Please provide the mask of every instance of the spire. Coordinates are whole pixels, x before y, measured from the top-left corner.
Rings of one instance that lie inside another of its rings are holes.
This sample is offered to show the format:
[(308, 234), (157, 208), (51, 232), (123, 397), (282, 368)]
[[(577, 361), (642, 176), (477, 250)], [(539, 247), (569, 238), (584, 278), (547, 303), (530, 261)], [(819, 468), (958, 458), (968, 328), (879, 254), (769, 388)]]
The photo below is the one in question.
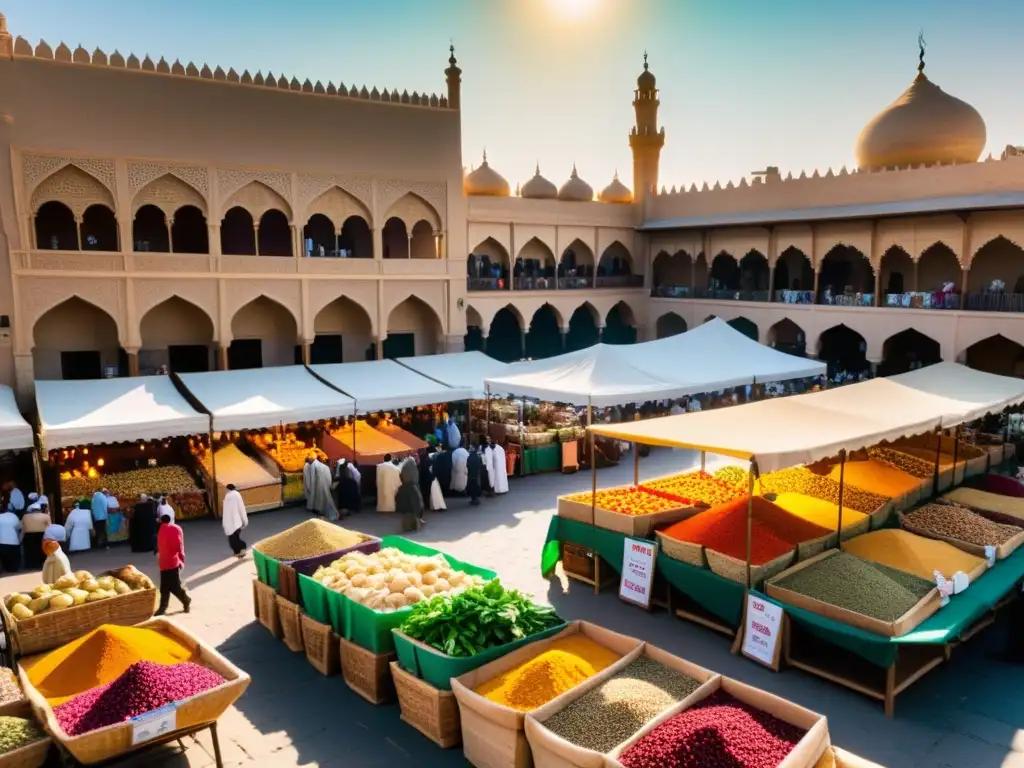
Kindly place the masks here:
[(452, 109), (459, 110), (461, 105), (461, 70), (458, 66), (453, 42), (450, 41), (449, 51), (450, 55), (448, 60), (449, 66), (445, 71), (448, 94), (448, 106)]
[(539, 158), (536, 162), (535, 171), (535, 176), (540, 176), (539, 167)]
[(643, 67), (646, 72), (648, 69), (648, 54), (646, 50), (645, 49), (643, 56), (643, 60), (644, 62)]
[(924, 37), (923, 28), (919, 33), (918, 43), (919, 47), (919, 62), (917, 68), (919, 75), (923, 75), (925, 67), (925, 60), (926, 42)]
[(571, 178), (578, 178), (578, 175), (576, 165), (574, 161), (573, 163), (571, 175)]
[(485, 147), (483, 150), (483, 165), (487, 165), (487, 152)]

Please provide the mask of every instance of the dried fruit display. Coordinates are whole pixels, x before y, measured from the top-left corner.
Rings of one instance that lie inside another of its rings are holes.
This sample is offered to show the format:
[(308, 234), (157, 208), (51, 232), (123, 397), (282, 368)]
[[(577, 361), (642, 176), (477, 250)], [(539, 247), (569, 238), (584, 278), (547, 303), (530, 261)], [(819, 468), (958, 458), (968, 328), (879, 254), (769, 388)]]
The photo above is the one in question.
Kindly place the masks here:
[(645, 488), (664, 492), (682, 499), (690, 500), (711, 506), (728, 502), (746, 495), (746, 489), (741, 489), (722, 481), (707, 473), (698, 471), (698, 472), (687, 473), (648, 482), (644, 484)]
[(636, 516), (648, 515), (692, 505), (692, 501), (644, 486), (634, 486), (623, 488), (598, 490), (594, 501), (590, 492), (585, 492), (567, 497), (571, 501), (587, 505), (594, 503), (596, 507), (625, 515)]
[(120, 498), (135, 499), (142, 493), (156, 494), (160, 493), (171, 494), (196, 492), (199, 490), (193, 478), (184, 467), (175, 465), (144, 468), (106, 475), (65, 479), (61, 479), (61, 492), (63, 497), (80, 497), (89, 496), (102, 488), (107, 488), (111, 494)]
[(868, 452), (870, 458), (875, 459), (891, 467), (921, 479), (934, 477), (935, 463), (920, 458), (891, 448), (881, 447), (872, 447)]
[(749, 482), (749, 471), (739, 466), (731, 465), (719, 469), (714, 474), (714, 478), (731, 485), (737, 485), (746, 487)]
[(302, 470), (307, 457), (315, 457), (324, 462), (328, 460), (326, 454), (314, 445), (310, 445), (299, 439), (291, 432), (280, 434), (266, 432), (258, 435), (252, 435), (248, 437), (249, 442), (268, 454), (281, 470), (288, 472), (297, 472)]
[(310, 519), (256, 543), (254, 548), (268, 557), (285, 561), (312, 558), (356, 546), (367, 540), (365, 535), (319, 519)]

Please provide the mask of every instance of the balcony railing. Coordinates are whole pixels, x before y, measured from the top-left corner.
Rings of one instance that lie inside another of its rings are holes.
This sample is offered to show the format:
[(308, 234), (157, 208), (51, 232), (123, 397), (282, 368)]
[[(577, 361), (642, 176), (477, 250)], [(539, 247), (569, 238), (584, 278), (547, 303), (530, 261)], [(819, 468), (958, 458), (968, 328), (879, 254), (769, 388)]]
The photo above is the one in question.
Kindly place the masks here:
[(955, 310), (961, 308), (961, 295), (954, 293), (932, 292), (906, 292), (904, 293), (890, 293), (885, 295), (882, 301), (882, 306), (893, 308), (938, 309), (951, 309)]
[(507, 283), (503, 278), (483, 277), (469, 277), (467, 280), (467, 291), (488, 291), (507, 290)]
[[(642, 275), (602, 276), (583, 276), (540, 277), (532, 276), (513, 276), (511, 289), (516, 291), (581, 290), (616, 288), (643, 288), (644, 279)], [(483, 292), (509, 290), (509, 283), (505, 278), (483, 277), (467, 277), (467, 288), (468, 292)]]
[(874, 293), (853, 293), (829, 294), (823, 291), (820, 295), (819, 304), (831, 306), (852, 307), (874, 307)]
[(964, 294), (964, 309), (975, 311), (1002, 312), (1024, 312), (1024, 294), (987, 291), (977, 291)]
[(513, 278), (513, 289), (525, 291), (538, 290), (552, 290), (556, 288), (557, 280), (555, 277), (525, 277), (521, 276)]
[(644, 284), (644, 279), (643, 275), (621, 275), (617, 276), (596, 276), (596, 288), (642, 288)]

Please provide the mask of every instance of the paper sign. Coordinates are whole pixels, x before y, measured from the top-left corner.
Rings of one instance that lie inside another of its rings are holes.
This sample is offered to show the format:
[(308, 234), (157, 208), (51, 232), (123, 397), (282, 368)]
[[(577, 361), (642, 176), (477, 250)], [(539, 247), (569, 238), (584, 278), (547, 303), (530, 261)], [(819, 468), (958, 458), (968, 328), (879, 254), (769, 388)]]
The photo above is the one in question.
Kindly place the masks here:
[(748, 594), (745, 618), (742, 651), (744, 655), (773, 669), (778, 669), (779, 641), (782, 629), (783, 609), (779, 606), (769, 602), (754, 594)]
[(933, 574), (940, 597), (940, 607), (944, 607), (949, 603), (950, 595), (953, 594), (954, 587), (953, 582), (946, 580), (943, 574), (936, 569)]
[(132, 735), (132, 742), (133, 746), (165, 736), (176, 730), (176, 706), (172, 704), (136, 717), (131, 720), (133, 726)]
[(988, 567), (994, 567), (996, 560), (996, 547), (987, 544), (984, 548), (984, 555), (988, 562)]
[(653, 584), (657, 544), (649, 541), (626, 538), (624, 542), (624, 553), (623, 566), (621, 574), (619, 595), (621, 599), (649, 609), (651, 600), (651, 592)]
[(954, 573), (952, 581), (954, 585), (954, 594), (959, 594), (966, 590), (970, 584), (969, 577), (962, 571), (958, 571)]

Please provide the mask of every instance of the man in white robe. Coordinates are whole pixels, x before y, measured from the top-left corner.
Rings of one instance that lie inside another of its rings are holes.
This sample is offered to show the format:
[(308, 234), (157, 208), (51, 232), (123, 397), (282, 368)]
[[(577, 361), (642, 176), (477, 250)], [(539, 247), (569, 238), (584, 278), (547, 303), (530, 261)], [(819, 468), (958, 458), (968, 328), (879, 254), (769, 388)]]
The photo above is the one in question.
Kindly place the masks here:
[(391, 454), (386, 454), (383, 462), (376, 467), (377, 512), (395, 512), (396, 508), (395, 501), (396, 495), (401, 483), (400, 468), (393, 464)]
[(508, 481), (506, 455), (503, 447), (490, 438), (491, 446), (490, 454), (491, 462), (491, 466), (490, 475), (494, 494), (503, 494), (509, 491)]
[(241, 532), (248, 524), (248, 519), (244, 501), (240, 493), (233, 484), (227, 484), (227, 491), (222, 502), (222, 526), (234, 555), (240, 559), (245, 557), (247, 545), (241, 538)]
[(330, 522), (338, 519), (338, 511), (333, 499), (332, 488), (333, 479), (329, 467), (316, 457), (307, 466), (311, 468), (310, 492), (307, 496), (307, 506), (318, 515), (326, 517)]
[(313, 466), (313, 457), (307, 456), (303, 469), (303, 486), (307, 510), (314, 511), (313, 500), (314, 471)]
[(456, 493), (465, 493), (469, 479), (468, 472), (468, 464), (469, 452), (461, 445), (452, 452), (452, 470), (450, 490)]

